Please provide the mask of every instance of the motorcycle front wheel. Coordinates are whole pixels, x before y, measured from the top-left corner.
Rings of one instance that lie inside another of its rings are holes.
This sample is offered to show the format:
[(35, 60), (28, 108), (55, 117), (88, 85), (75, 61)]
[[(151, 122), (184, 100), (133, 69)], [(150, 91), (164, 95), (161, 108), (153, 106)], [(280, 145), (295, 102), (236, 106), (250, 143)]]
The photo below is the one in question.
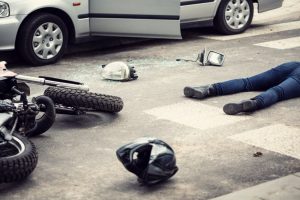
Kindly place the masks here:
[(79, 109), (86, 111), (100, 111), (114, 113), (119, 112), (122, 110), (123, 106), (123, 102), (121, 98), (116, 96), (107, 95), (89, 92), (88, 92), (81, 90), (65, 88), (54, 87), (50, 87), (45, 90), (44, 95), (50, 97), (53, 101), (56, 104), (68, 107), (71, 107)]
[(38, 155), (35, 147), (33, 143), (26, 138), (20, 135), (15, 133), (10, 141), (1, 140), (0, 145), (0, 183), (8, 183), (12, 182), (19, 181), (27, 177), (32, 173), (36, 166), (38, 161)]

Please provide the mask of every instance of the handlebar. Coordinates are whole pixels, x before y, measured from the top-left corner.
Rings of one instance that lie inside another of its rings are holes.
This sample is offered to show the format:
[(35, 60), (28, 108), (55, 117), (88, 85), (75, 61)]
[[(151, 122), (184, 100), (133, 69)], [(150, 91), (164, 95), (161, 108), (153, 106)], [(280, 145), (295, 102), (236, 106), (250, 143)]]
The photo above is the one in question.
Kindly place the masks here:
[(25, 109), (28, 105), (28, 102), (27, 97), (25, 93), (19, 90), (14, 86), (10, 89), (13, 91), (13, 92), (21, 96), (21, 101), (23, 102), (23, 106)]

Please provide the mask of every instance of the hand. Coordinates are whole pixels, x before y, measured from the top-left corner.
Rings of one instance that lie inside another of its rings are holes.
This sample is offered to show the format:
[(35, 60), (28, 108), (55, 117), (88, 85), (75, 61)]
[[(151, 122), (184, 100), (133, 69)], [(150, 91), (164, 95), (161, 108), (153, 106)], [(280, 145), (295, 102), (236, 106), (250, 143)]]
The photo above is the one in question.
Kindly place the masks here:
[(0, 69), (6, 69), (6, 63), (7, 65), (6, 61), (1, 61), (0, 64)]
[(17, 74), (9, 70), (7, 70), (6, 65), (7, 64), (6, 61), (0, 61), (0, 77), (13, 77), (17, 75)]

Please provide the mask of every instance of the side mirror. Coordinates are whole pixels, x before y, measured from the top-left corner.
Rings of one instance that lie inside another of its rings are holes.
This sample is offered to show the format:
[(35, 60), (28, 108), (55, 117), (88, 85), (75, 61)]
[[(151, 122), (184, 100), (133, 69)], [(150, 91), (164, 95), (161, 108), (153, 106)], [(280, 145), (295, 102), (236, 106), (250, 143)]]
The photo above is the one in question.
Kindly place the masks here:
[(222, 66), (225, 60), (225, 55), (222, 54), (214, 51), (209, 51), (208, 54), (206, 49), (204, 49), (199, 55), (199, 59), (200, 63), (204, 66), (209, 65)]
[(26, 83), (22, 82), (18, 82), (17, 84), (17, 88), (21, 91), (23, 92), (28, 96), (30, 96), (30, 88)]
[(210, 51), (208, 54), (207, 60), (209, 64), (217, 66), (222, 66), (224, 62), (225, 58), (225, 55), (222, 54), (214, 51)]

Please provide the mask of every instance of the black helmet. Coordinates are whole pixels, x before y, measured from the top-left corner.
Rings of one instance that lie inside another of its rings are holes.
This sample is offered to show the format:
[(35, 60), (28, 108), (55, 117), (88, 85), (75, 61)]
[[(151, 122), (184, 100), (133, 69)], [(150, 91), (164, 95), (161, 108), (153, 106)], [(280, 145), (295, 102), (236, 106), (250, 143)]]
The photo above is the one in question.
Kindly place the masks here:
[(160, 182), (166, 180), (174, 175), (178, 171), (178, 167), (176, 165), (176, 161), (175, 154), (173, 150), (169, 145), (162, 141), (158, 139), (154, 138), (140, 138), (133, 142), (123, 146), (118, 149), (116, 153), (119, 160), (120, 160), (127, 170), (137, 175), (139, 182), (146, 184), (152, 184)]

